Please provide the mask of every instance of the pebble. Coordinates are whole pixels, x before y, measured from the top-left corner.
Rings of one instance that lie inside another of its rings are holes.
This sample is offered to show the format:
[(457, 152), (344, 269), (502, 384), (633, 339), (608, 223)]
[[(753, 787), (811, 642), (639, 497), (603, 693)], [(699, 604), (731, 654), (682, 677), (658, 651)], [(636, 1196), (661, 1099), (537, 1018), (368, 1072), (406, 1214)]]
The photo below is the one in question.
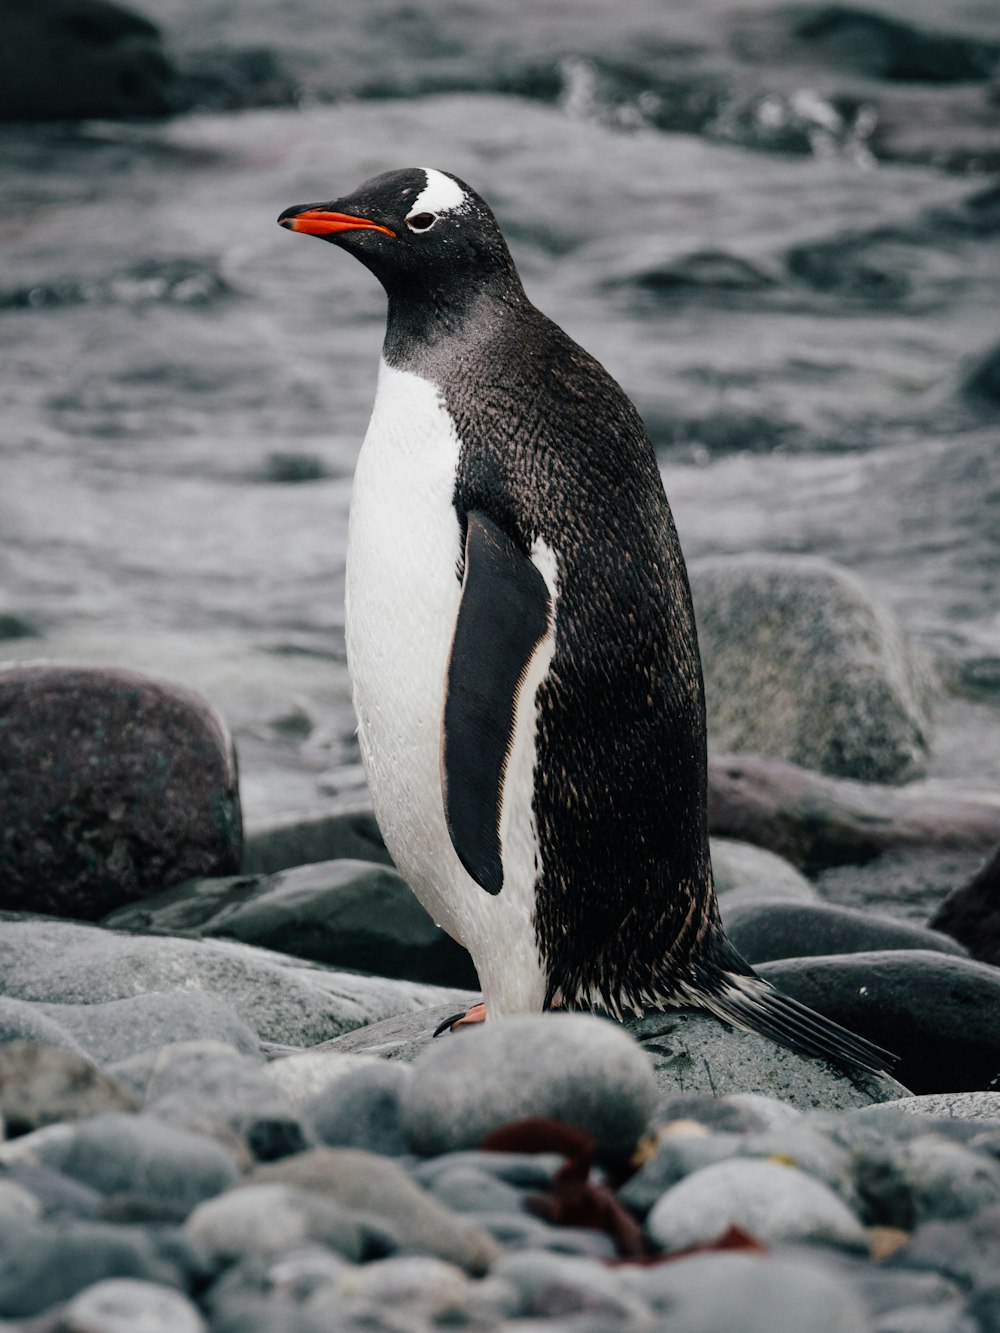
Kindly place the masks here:
[(308, 1050), (274, 1059), (264, 1067), (264, 1072), (289, 1101), (297, 1106), (307, 1103), (341, 1079), (359, 1069), (385, 1069), (385, 1063), (374, 1056), (363, 1054), (354, 1055), (324, 1050)]
[(517, 1315), (560, 1320), (580, 1313), (612, 1320), (618, 1319), (651, 1321), (651, 1308), (642, 1298), (627, 1291), (621, 1278), (615, 1271), (574, 1256), (529, 1251), (502, 1257), (493, 1267), (492, 1275), (510, 1284), (518, 1293)]
[(229, 1262), (249, 1256), (274, 1256), (306, 1241), (314, 1241), (330, 1248), (351, 1262), (359, 1262), (366, 1252), (365, 1228), (349, 1211), (330, 1198), (313, 1190), (275, 1181), (247, 1184), (201, 1203), (187, 1219), (186, 1230), (191, 1239), (220, 1261)]
[(911, 1231), (926, 1221), (966, 1218), (991, 1205), (1000, 1205), (1000, 1165), (983, 1153), (972, 1151), (937, 1134), (929, 1133), (898, 1143), (860, 1150), (855, 1155), (854, 1167), (870, 1221)]
[(809, 902), (817, 901), (817, 890), (802, 873), (787, 860), (764, 848), (751, 843), (724, 837), (711, 837), (710, 848), (715, 887), (725, 914), (725, 906), (738, 894), (751, 901), (776, 899)]
[(1000, 1031), (994, 1017), (1000, 1008), (1000, 970), (988, 965), (936, 952), (902, 949), (784, 960), (759, 965), (760, 973), (791, 996), (820, 1011), (847, 1028), (894, 1052), (900, 1059), (893, 1073), (914, 1094), (975, 1091), (989, 1088), (1000, 1067)]
[(400, 1156), (409, 1151), (400, 1120), (400, 1102), (403, 1091), (413, 1077), (411, 1068), (402, 1064), (346, 1055), (332, 1057), (339, 1061), (366, 1060), (361, 1066), (348, 1068), (342, 1076), (329, 1083), (303, 1106), (302, 1115), (318, 1138), (328, 1146), (364, 1149), (390, 1157)]
[(137, 1279), (115, 1278), (99, 1282), (79, 1293), (67, 1304), (60, 1318), (60, 1333), (205, 1333), (207, 1326), (196, 1308), (180, 1293), (162, 1285)]
[(402, 1092), (401, 1113), (404, 1132), (414, 1152), (427, 1156), (477, 1146), (492, 1131), (513, 1121), (541, 1117), (568, 1121), (594, 1136), (601, 1152), (613, 1157), (629, 1157), (646, 1127), (656, 1102), (656, 1085), (647, 1057), (619, 1025), (584, 1014), (550, 1014), (491, 1022), (440, 1039), (414, 1062), (414, 1076)]
[(894, 917), (829, 904), (774, 901), (744, 902), (727, 907), (725, 918), (726, 932), (733, 946), (751, 964), (779, 959), (899, 949), (926, 950), (963, 957), (968, 955), (966, 950), (946, 935)]
[(24, 1041), (8, 1041), (0, 1045), (0, 1109), (10, 1134), (22, 1134), (48, 1124), (80, 1119), (103, 1112), (135, 1110), (135, 1102), (128, 1092), (89, 1060), (67, 1049)]
[(842, 1201), (824, 1185), (798, 1169), (771, 1161), (732, 1159), (705, 1166), (674, 1185), (654, 1204), (647, 1219), (647, 1231), (662, 1249), (673, 1251), (714, 1240), (732, 1226), (738, 1226), (765, 1244), (796, 1240), (825, 1243), (866, 1250), (865, 1234), (858, 1219)]

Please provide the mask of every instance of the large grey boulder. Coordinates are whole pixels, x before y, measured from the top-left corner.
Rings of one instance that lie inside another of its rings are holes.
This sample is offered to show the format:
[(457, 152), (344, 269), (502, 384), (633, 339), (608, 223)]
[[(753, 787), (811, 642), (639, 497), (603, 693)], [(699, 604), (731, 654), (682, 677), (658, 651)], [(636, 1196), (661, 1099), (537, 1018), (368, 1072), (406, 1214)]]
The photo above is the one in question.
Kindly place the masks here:
[(187, 688), (122, 669), (33, 664), (0, 669), (0, 804), (4, 817), (0, 833), (0, 907), (93, 919), (119, 905), (195, 875), (231, 873), (240, 867), (241, 820), (235, 752), (224, 720), (206, 700)]
[(715, 752), (761, 753), (833, 775), (880, 782), (901, 782), (924, 771), (931, 731), (932, 676), (895, 614), (854, 574), (818, 557), (749, 556), (711, 558), (692, 563), (690, 574), (704, 668), (710, 744)]

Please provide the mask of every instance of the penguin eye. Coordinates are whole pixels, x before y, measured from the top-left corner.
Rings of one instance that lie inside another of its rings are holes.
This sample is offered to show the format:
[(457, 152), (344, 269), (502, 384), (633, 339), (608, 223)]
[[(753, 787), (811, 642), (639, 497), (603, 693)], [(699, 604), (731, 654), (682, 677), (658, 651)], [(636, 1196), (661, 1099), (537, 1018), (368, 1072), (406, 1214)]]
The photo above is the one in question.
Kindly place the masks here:
[(406, 218), (406, 224), (411, 231), (418, 232), (428, 231), (438, 219), (438, 215), (430, 212), (422, 212)]

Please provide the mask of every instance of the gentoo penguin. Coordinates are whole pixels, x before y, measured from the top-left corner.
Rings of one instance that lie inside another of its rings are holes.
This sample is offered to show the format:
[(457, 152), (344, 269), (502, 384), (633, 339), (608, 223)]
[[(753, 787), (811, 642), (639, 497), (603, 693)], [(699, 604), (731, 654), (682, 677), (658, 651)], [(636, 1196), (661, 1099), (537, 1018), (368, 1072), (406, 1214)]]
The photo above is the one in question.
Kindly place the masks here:
[(388, 295), (388, 323), (371, 422), (358, 461), (349, 519), (346, 614), (348, 656), (361, 750), (376, 817), (397, 866), (431, 916), (468, 949), (478, 971), (487, 1012), (497, 1016), (556, 1007), (641, 1011), (644, 1007), (696, 1006), (804, 1053), (871, 1070), (887, 1068), (892, 1057), (768, 986), (730, 946), (720, 922), (708, 850), (705, 712), (701, 670), (686, 568), (650, 441), (632, 404), (610, 374), (527, 299), (504, 238), (486, 202), (454, 175), (427, 168), (381, 174), (337, 201), (288, 207), (278, 223), (347, 249), (379, 279)]

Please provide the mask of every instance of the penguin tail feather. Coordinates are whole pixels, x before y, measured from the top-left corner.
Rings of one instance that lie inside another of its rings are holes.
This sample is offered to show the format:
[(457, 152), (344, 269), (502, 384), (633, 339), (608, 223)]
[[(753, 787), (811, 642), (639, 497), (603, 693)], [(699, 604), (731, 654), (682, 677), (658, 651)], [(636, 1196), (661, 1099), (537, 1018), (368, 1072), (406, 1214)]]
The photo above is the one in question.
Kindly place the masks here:
[(764, 1036), (800, 1054), (823, 1059), (845, 1068), (856, 1068), (872, 1073), (889, 1072), (899, 1058), (776, 989), (758, 976), (726, 971), (722, 973), (720, 984), (710, 991), (701, 990), (692, 996), (700, 1006), (737, 1028)]

